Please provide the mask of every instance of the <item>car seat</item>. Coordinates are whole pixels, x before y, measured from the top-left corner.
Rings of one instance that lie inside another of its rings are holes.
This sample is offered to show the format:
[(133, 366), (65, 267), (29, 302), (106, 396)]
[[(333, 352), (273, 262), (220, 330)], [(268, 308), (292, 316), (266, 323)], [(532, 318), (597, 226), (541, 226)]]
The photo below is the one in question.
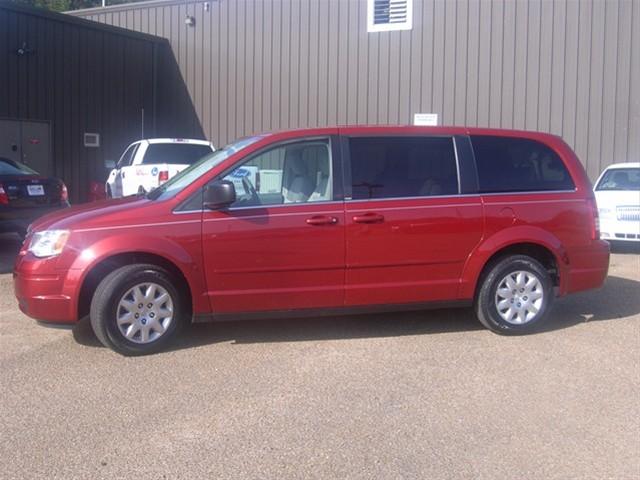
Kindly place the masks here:
[(318, 201), (324, 201), (331, 200), (332, 195), (331, 191), (330, 176), (330, 169), (328, 153), (326, 147), (322, 146), (322, 148), (318, 150), (317, 161), (317, 175), (316, 186), (313, 192), (308, 199), (309, 202)]
[(306, 202), (314, 191), (315, 183), (309, 175), (307, 163), (302, 157), (302, 150), (298, 149), (291, 149), (286, 151), (285, 162), (285, 168), (283, 192), (284, 203), (295, 203)]

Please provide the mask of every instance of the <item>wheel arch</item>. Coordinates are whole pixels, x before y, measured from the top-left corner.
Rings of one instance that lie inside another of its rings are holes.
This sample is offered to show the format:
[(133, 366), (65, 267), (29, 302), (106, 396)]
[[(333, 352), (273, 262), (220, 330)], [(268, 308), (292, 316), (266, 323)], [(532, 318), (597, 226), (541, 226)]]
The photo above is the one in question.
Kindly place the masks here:
[(543, 245), (528, 242), (530, 243), (518, 243), (512, 244), (501, 249), (494, 253), (485, 263), (478, 277), (474, 294), (474, 299), (481, 286), (482, 281), (494, 265), (504, 258), (515, 255), (525, 255), (538, 261), (547, 271), (551, 278), (554, 287), (559, 287), (560, 275), (558, 269), (557, 261), (552, 251)]
[(81, 282), (77, 302), (77, 318), (80, 319), (88, 315), (93, 295), (100, 281), (113, 271), (123, 266), (138, 263), (150, 264), (155, 265), (167, 271), (176, 281), (176, 287), (185, 300), (185, 305), (188, 311), (188, 315), (192, 315), (194, 311), (194, 295), (193, 286), (185, 272), (172, 260), (158, 253), (143, 251), (126, 251), (106, 256), (93, 263), (87, 270)]
[(558, 238), (546, 231), (535, 227), (516, 227), (512, 229), (503, 230), (485, 241), (471, 254), (464, 268), (460, 290), (460, 298), (475, 298), (483, 277), (491, 267), (495, 263), (506, 256), (520, 254), (529, 256), (540, 262), (550, 273), (554, 286), (559, 288), (560, 295), (565, 292), (568, 262), (566, 251)]

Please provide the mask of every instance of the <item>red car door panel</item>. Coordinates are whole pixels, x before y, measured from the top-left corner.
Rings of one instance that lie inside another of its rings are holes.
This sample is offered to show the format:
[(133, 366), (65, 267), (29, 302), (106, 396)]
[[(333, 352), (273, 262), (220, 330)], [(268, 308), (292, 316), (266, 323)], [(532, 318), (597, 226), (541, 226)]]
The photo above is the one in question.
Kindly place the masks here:
[(205, 212), (203, 223), (204, 256), (209, 297), (214, 313), (231, 313), (267, 310), (282, 310), (341, 306), (343, 302), (344, 282), (344, 218), (343, 203), (297, 205), (227, 211)]
[(205, 211), (203, 221), (203, 247), (209, 298), (214, 315), (247, 312), (338, 307), (344, 304), (345, 225), (343, 201), (333, 201), (335, 193), (334, 178), (342, 178), (335, 173), (338, 154), (327, 137), (303, 139), (272, 145), (251, 156), (226, 175), (225, 179), (234, 183), (237, 199), (230, 209), (222, 211)]
[(395, 304), (456, 299), (460, 278), (465, 261), (472, 250), (478, 243), (482, 234), (482, 207), (478, 196), (437, 197), (388, 201), (358, 201), (346, 203), (347, 240), (346, 281), (345, 301), (347, 305), (382, 304)]
[(466, 158), (452, 136), (408, 135), (404, 136), (381, 135), (346, 137), (343, 142), (343, 149), (348, 152), (346, 170), (348, 198), (345, 203), (346, 243), (345, 305), (390, 304), (457, 300), (461, 273), (468, 256), (481, 239), (483, 229), (482, 206), (479, 195), (460, 195), (459, 191), (466, 189), (465, 177), (461, 176)]

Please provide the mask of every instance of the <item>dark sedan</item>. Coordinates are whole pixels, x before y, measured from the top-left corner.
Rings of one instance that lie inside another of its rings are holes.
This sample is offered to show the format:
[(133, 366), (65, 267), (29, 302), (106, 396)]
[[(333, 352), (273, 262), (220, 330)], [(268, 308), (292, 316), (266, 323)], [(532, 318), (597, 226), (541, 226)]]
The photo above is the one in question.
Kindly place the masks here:
[(43, 177), (25, 165), (15, 161), (0, 157), (0, 233), (15, 232), (24, 236), (30, 223), (45, 214), (57, 209), (69, 207), (67, 187), (60, 179)]

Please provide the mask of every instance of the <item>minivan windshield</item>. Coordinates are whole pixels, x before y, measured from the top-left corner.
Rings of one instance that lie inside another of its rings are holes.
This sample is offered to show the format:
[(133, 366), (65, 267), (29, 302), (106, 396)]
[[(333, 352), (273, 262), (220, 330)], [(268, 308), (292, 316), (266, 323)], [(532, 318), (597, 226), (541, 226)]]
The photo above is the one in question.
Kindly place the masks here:
[(204, 174), (234, 154), (246, 148), (261, 139), (261, 135), (260, 136), (245, 137), (238, 140), (211, 154), (204, 157), (181, 172), (162, 185), (148, 193), (147, 198), (154, 200), (165, 200), (173, 197), (182, 190)]
[(596, 191), (640, 191), (640, 168), (611, 168), (605, 172), (601, 179), (596, 187)]

